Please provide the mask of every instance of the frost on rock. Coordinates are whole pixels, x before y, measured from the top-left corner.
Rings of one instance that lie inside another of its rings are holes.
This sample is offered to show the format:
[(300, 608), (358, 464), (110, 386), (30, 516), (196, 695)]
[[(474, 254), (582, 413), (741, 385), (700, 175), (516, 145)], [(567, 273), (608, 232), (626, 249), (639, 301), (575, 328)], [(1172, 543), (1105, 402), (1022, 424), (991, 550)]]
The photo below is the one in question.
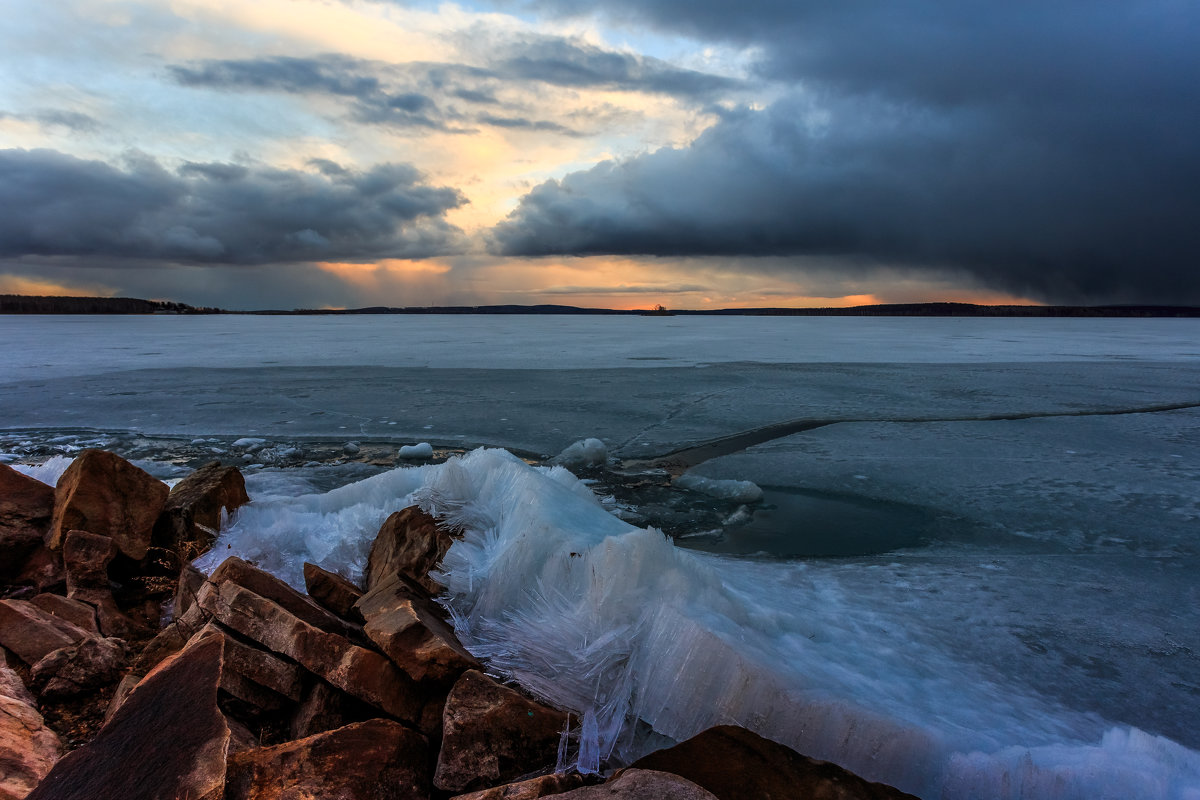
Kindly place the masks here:
[(689, 473), (676, 478), (673, 482), (676, 486), (703, 494), (718, 499), (742, 503), (752, 503), (761, 500), (763, 496), (762, 488), (749, 481), (711, 479)]
[(600, 440), (596, 438), (588, 438), (577, 441), (566, 448), (557, 456), (553, 459), (553, 463), (572, 469), (601, 466), (607, 462), (608, 456), (606, 445)]

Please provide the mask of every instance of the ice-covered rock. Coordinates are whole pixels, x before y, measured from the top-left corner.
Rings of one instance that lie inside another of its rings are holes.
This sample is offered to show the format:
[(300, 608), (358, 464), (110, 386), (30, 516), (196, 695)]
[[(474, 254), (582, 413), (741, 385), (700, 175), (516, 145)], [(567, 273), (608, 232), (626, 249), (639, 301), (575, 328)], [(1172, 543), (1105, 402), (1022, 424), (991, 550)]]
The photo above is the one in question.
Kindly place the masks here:
[(243, 437), (232, 442), (232, 446), (249, 450), (255, 450), (260, 448), (266, 444), (266, 440), (262, 438), (252, 437)]
[(745, 503), (752, 503), (761, 500), (763, 496), (762, 488), (749, 481), (737, 480), (720, 480), (707, 478), (690, 473), (677, 477), (673, 482), (675, 486), (700, 493), (715, 498), (732, 502)]
[(431, 443), (423, 442), (413, 445), (406, 445), (399, 448), (398, 454), (401, 459), (421, 459), (432, 458), (433, 454), (433, 449)]
[(575, 442), (566, 448), (557, 456), (553, 459), (553, 463), (572, 469), (601, 466), (607, 462), (608, 454), (606, 445), (598, 438), (586, 438)]
[(344, 454), (351, 456), (359, 454), (361, 447), (357, 442), (351, 441), (347, 441), (342, 448)]

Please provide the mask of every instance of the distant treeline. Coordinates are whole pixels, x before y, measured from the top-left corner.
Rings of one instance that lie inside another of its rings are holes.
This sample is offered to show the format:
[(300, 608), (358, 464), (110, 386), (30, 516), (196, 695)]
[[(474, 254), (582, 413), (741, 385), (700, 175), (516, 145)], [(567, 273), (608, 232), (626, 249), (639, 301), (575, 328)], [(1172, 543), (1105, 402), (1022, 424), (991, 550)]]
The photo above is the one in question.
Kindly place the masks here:
[(195, 307), (180, 303), (129, 298), (75, 297), (52, 297), (0, 295), (0, 313), (15, 314), (245, 314), (268, 315), (418, 315), (426, 314), (559, 315), (742, 316), (843, 316), (964, 317), (1200, 317), (1200, 307), (1133, 305), (1081, 306), (980, 305), (946, 302), (868, 305), (840, 308), (759, 308), (704, 310), (625, 310), (586, 308), (562, 305), (510, 305), (411, 307), (371, 307), (355, 309), (305, 309), (232, 312), (210, 307)]
[(182, 303), (148, 300), (133, 298), (0, 295), (0, 313), (9, 314), (203, 314), (222, 313), (220, 309), (190, 306)]

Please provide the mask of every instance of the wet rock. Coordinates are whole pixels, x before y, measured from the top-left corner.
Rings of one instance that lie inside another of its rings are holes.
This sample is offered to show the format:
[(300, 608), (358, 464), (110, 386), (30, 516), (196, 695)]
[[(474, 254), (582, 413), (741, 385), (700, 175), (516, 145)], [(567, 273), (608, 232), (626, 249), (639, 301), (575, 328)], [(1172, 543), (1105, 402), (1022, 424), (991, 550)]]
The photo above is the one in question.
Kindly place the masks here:
[(444, 712), (442, 744), (434, 777), (434, 785), (441, 790), (460, 793), (492, 786), (527, 774), (555, 763), (560, 734), (566, 722), (566, 715), (527, 698), (478, 671), (472, 670), (464, 673), (455, 684), (447, 699)]
[(415, 680), (450, 687), (466, 669), (481, 669), (481, 665), (459, 642), (451, 628), (441, 617), (432, 601), (409, 589), (399, 576), (392, 576), (358, 600), (356, 608), (365, 620), (364, 631), (383, 653)]
[(293, 660), (338, 688), (403, 721), (414, 723), (418, 720), (424, 700), (412, 679), (380, 654), (356, 645), (340, 635), (322, 630), (297, 617), (276, 603), (229, 580), (218, 585), (206, 583), (198, 595), (198, 605), (223, 625), (277, 653)]
[(0, 660), (0, 800), (21, 800), (45, 777), (59, 757), (60, 745), (58, 737), (46, 726), (34, 700), (17, 675)]
[(354, 605), (363, 594), (362, 590), (345, 578), (311, 563), (306, 562), (303, 567), (306, 590), (310, 596), (325, 608), (345, 619), (361, 622), (361, 617), (354, 608)]
[(57, 594), (43, 593), (30, 597), (29, 602), (46, 612), (77, 626), (93, 635), (101, 634), (97, 625), (95, 608), (79, 600), (70, 599)]
[(234, 466), (221, 466), (220, 462), (214, 461), (198, 469), (172, 488), (155, 526), (154, 538), (157, 543), (177, 551), (184, 561), (190, 561), (208, 550), (218, 535), (222, 511), (231, 512), (250, 501), (241, 472)]
[(0, 645), (11, 651), (31, 667), (52, 651), (75, 644), (90, 636), (88, 631), (45, 611), (28, 601), (16, 600), (0, 600)]
[(584, 785), (586, 779), (578, 773), (568, 773), (564, 774), (553, 773), (543, 776), (456, 796), (450, 800), (536, 800), (543, 797), (564, 793)]
[(54, 488), (27, 476), (4, 464), (0, 464), (0, 581), (9, 582), (18, 574), (28, 558), (41, 544), (52, 517), (54, 502)]
[(429, 577), (429, 573), (442, 559), (452, 543), (458, 537), (439, 525), (436, 519), (413, 505), (389, 516), (383, 524), (371, 548), (364, 583), (368, 592), (395, 574), (400, 574), (415, 582), (432, 595), (441, 591), (442, 587)]
[(62, 549), (68, 531), (79, 530), (112, 537), (120, 551), (134, 560), (143, 559), (150, 545), (153, 528), (169, 494), (168, 486), (127, 461), (109, 452), (97, 450), (85, 450), (76, 458), (59, 479), (55, 495), (55, 506), (46, 544), (52, 550)]
[(58, 649), (48, 654), (32, 667), (31, 674), (33, 685), (39, 689), (39, 698), (44, 702), (77, 696), (117, 682), (128, 663), (130, 653), (128, 645), (122, 639), (93, 637), (84, 640), (75, 645)]
[[(605, 784), (575, 789), (555, 796), (572, 800), (720, 800), (700, 786), (675, 774), (644, 769), (632, 768), (621, 772)], [(759, 800), (794, 800), (801, 798), (816, 800), (827, 800), (824, 796), (794, 792), (783, 795), (760, 796)]]
[(918, 800), (912, 796), (885, 784), (870, 782), (834, 764), (806, 757), (787, 747), (738, 726), (718, 726), (707, 730), (676, 746), (649, 754), (634, 763), (633, 768), (665, 771), (679, 775), (705, 788), (721, 800), (769, 800), (773, 798), (811, 797), (826, 800)]
[(236, 557), (230, 557), (221, 563), (208, 579), (209, 583), (219, 585), (228, 582), (238, 585), (254, 594), (271, 601), (286, 611), (309, 625), (324, 631), (338, 634), (357, 641), (362, 641), (361, 629), (318, 605), (311, 599), (298, 592), (282, 580)]
[(376, 716), (375, 710), (363, 702), (321, 680), (315, 680), (306, 692), (289, 723), (289, 732), (292, 739), (299, 739), (343, 727), (349, 724), (366, 720)]
[(124, 800), (158, 800), (162, 798), (187, 798), (191, 800), (218, 800), (222, 797), (230, 730), (216, 703), (222, 665), (224, 641), (214, 637), (186, 649), (149, 674), (133, 691), (92, 742), (64, 756), (30, 795), (28, 800), (94, 800), (98, 798), (120, 798)]
[(225, 800), (288, 800), (304, 798), (337, 798), (341, 800), (426, 800), (429, 796), (429, 778), (427, 744), (421, 735), (393, 721), (377, 719), (351, 725), (290, 743), (244, 751), (229, 757)]

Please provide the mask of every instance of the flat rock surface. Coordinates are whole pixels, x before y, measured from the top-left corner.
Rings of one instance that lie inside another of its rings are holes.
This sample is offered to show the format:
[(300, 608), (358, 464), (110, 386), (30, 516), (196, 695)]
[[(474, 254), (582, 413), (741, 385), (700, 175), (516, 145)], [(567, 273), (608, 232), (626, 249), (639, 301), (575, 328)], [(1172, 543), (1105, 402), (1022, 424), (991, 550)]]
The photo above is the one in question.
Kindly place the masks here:
[(92, 742), (66, 755), (29, 796), (29, 800), (96, 800), (100, 798), (120, 798), (124, 800), (162, 800), (171, 799), (218, 800), (223, 792), (229, 728), (216, 703), (223, 659), (223, 640), (214, 637), (189, 647), (161, 666), (138, 685)]
[(31, 667), (52, 651), (75, 644), (91, 635), (88, 631), (46, 611), (30, 602), (19, 600), (0, 600), (0, 644), (17, 655), (22, 660)]
[(225, 800), (401, 800), (427, 800), (429, 793), (428, 746), (423, 736), (391, 720), (373, 719), (277, 746), (247, 750), (230, 756), (226, 781)]
[(578, 773), (550, 774), (456, 796), (450, 800), (536, 800), (543, 797), (561, 794), (584, 785), (584, 777)]
[(310, 596), (325, 608), (346, 619), (356, 619), (357, 613), (354, 609), (354, 605), (363, 594), (360, 588), (342, 576), (324, 569), (314, 564), (305, 562), (303, 569), (306, 590)]

